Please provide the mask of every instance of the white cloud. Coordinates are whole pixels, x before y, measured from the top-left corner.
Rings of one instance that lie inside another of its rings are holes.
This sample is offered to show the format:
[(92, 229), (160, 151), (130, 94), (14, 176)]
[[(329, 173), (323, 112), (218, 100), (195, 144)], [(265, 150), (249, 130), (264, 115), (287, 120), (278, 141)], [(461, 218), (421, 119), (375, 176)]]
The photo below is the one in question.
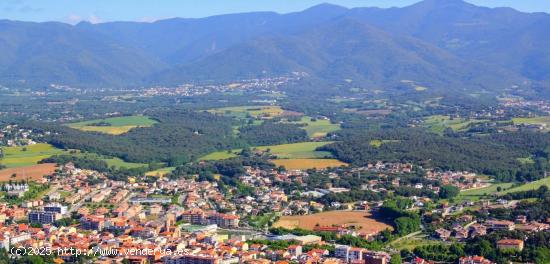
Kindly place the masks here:
[(143, 22), (152, 23), (157, 21), (160, 20), (172, 18), (173, 17), (157, 17), (145, 16), (137, 19), (136, 22)]
[(82, 17), (74, 14), (71, 14), (69, 15), (63, 19), (63, 21), (73, 25), (79, 23), (81, 20), (82, 22)]
[(70, 14), (63, 19), (64, 22), (74, 25), (79, 23), (80, 22), (85, 21), (95, 24), (103, 22), (103, 20), (99, 17), (93, 14), (86, 17), (74, 14)]
[(101, 23), (102, 21), (103, 20), (99, 17), (95, 15), (90, 15), (86, 20), (91, 23), (94, 24)]

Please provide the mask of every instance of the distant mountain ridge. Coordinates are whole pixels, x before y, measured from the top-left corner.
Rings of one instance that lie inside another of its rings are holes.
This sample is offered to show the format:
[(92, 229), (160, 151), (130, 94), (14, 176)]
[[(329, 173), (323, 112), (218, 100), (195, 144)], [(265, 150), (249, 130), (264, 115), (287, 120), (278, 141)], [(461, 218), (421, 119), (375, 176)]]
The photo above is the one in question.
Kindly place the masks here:
[(168, 19), (152, 23), (120, 22), (93, 24), (84, 22), (73, 26), (61, 23), (36, 23), (0, 20), (0, 84), (11, 85), (45, 86), (51, 83), (64, 84), (80, 87), (136, 87), (150, 85), (173, 85), (196, 80), (228, 80), (285, 74), (294, 71), (303, 71), (325, 83), (327, 87), (346, 79), (352, 79), (356, 85), (369, 88), (399, 86), (402, 80), (413, 80), (435, 89), (474, 90), (491, 90), (508, 89), (516, 85), (529, 85), (543, 90), (550, 86), (550, 31), (550, 15), (542, 13), (522, 13), (509, 8), (490, 8), (480, 7), (458, 0), (427, 0), (402, 8), (348, 8), (327, 4), (318, 5), (300, 12), (285, 14), (265, 12), (223, 15), (197, 19)]

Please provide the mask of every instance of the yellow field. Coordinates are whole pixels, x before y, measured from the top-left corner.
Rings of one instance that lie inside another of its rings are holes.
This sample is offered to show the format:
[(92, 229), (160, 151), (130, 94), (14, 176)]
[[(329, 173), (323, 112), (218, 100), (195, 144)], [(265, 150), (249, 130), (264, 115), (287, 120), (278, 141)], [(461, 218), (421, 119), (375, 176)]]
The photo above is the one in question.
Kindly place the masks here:
[[(141, 127), (150, 127), (154, 125), (156, 121), (146, 116), (124, 116), (120, 117), (115, 117), (103, 119), (92, 120), (68, 124), (69, 127), (83, 131), (92, 132), (97, 132), (114, 135), (120, 135), (126, 133), (134, 128)], [(98, 126), (94, 124), (100, 122), (110, 124), (105, 126)]]
[(272, 226), (277, 227), (281, 227), (289, 229), (300, 228), (309, 230), (313, 230), (317, 225), (322, 226), (341, 226), (354, 227), (361, 232), (373, 233), (377, 233), (386, 229), (392, 229), (391, 226), (372, 218), (372, 214), (362, 211), (329, 211), (320, 213), (308, 215), (287, 216), (283, 216)]
[(279, 159), (270, 161), (278, 166), (282, 166), (289, 170), (311, 169), (316, 168), (318, 169), (330, 167), (335, 167), (346, 166), (349, 164), (333, 159)]
[(77, 128), (82, 131), (93, 132), (97, 132), (114, 135), (120, 135), (125, 133), (129, 131), (134, 128), (139, 127), (137, 126), (83, 126), (85, 127)]
[(175, 168), (176, 167), (165, 167), (167, 168), (163, 168), (153, 171), (148, 172), (144, 175), (148, 176), (157, 177), (162, 177), (166, 175), (167, 174), (171, 173)]
[(240, 118), (244, 118), (249, 115), (255, 118), (259, 117), (270, 118), (275, 117), (280, 115), (285, 111), (279, 106), (240, 106), (236, 107), (229, 107), (219, 108), (208, 110), (208, 112), (216, 114), (221, 114), (235, 117)]

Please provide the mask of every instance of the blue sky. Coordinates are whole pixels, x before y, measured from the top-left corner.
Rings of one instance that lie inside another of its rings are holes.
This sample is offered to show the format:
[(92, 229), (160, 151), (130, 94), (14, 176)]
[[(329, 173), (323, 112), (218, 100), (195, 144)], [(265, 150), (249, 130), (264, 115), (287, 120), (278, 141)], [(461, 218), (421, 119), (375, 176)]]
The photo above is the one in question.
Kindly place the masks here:
[[(95, 23), (113, 21), (152, 21), (165, 18), (178, 17), (196, 18), (220, 14), (257, 11), (275, 11), (281, 13), (285, 13), (302, 10), (306, 8), (320, 3), (327, 2), (349, 7), (370, 6), (387, 7), (396, 6), (400, 7), (412, 4), (420, 0), (0, 0), (0, 19), (7, 19), (29, 21), (60, 21), (70, 23), (74, 23), (85, 20)], [(550, 13), (550, 1), (546, 0), (466, 0), (477, 5), (493, 7), (507, 6), (526, 12), (545, 12)]]

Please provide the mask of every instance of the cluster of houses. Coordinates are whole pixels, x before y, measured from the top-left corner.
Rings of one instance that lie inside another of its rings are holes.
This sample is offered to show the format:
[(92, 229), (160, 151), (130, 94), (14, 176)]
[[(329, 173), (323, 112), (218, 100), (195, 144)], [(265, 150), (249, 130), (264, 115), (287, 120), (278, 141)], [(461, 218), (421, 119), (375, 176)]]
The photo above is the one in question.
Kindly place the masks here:
[[(34, 145), (38, 143), (30, 136), (38, 136), (32, 130), (20, 128), (18, 125), (6, 125), (0, 129), (0, 146), (12, 147), (21, 146), (25, 146)], [(1, 149), (0, 150), (0, 154), (2, 154)]]
[[(482, 236), (495, 231), (503, 230), (508, 231), (517, 230), (529, 233), (535, 233), (550, 230), (550, 225), (546, 223), (533, 222), (527, 222), (527, 217), (522, 215), (518, 216), (515, 222), (513, 221), (493, 219), (486, 221), (482, 223), (478, 223), (471, 215), (464, 215), (459, 218), (457, 222), (453, 223), (451, 229), (440, 228), (434, 231), (434, 236), (439, 239), (446, 241), (452, 238), (458, 241), (464, 241), (469, 238), (473, 238), (477, 236)], [(496, 242), (499, 249), (514, 249), (512, 250), (522, 251), (524, 246), (524, 241), (517, 239), (502, 239)]]
[(145, 89), (139, 92), (141, 96), (197, 96), (207, 94), (214, 92), (226, 92), (238, 90), (254, 90), (270, 92), (277, 88), (290, 82), (296, 81), (304, 77), (306, 73), (296, 72), (289, 75), (285, 75), (276, 77), (270, 77), (254, 79), (248, 79), (236, 81), (230, 83), (212, 84), (185, 84), (175, 87), (153, 87)]
[(426, 179), (434, 180), (439, 181), (443, 185), (451, 185), (457, 187), (462, 190), (478, 188), (486, 187), (488, 184), (478, 180), (478, 176), (476, 173), (465, 171), (441, 171), (427, 170), (425, 174)]

